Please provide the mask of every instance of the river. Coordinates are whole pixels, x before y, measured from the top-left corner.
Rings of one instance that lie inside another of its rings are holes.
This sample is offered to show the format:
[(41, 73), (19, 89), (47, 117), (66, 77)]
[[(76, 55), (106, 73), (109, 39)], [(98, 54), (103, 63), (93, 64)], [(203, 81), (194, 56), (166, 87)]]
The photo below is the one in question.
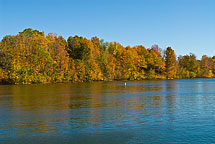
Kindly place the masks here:
[(109, 144), (168, 143), (215, 143), (215, 79), (181, 79), (178, 80), (127, 81), (125, 86), (125, 81), (101, 82), (68, 83), (48, 84), (16, 85), (0, 85), (0, 143), (16, 143), (20, 144), (39, 143), (44, 144), (48, 143), (53, 144), (63, 143), (82, 144)]

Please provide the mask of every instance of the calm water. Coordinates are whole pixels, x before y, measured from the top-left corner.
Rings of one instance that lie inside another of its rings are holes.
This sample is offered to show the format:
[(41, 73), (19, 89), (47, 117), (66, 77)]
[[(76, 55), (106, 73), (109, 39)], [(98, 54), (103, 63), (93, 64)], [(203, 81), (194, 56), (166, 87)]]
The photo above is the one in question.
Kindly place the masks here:
[(36, 143), (49, 143), (96, 144), (116, 144), (151, 143), (215, 143), (215, 79), (192, 79), (188, 80), (139, 81), (129, 81), (126, 86), (121, 82), (101, 82), (52, 84), (24, 85), (0, 85), (0, 143), (18, 143), (23, 144)]

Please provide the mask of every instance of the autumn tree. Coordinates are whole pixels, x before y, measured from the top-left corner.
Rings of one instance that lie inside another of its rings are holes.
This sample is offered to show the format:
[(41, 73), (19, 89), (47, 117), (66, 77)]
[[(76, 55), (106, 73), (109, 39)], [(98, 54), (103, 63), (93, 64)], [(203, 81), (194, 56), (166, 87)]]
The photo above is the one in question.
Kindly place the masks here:
[(215, 66), (212, 58), (205, 55), (203, 55), (201, 60), (200, 63), (200, 69), (201, 67), (200, 72), (200, 76), (202, 77), (206, 77), (211, 78), (213, 75), (213, 70), (214, 66)]
[(176, 57), (174, 51), (171, 47), (168, 47), (165, 52), (165, 60), (166, 72), (167, 78), (175, 78), (176, 76), (177, 69), (176, 66)]
[[(147, 72), (149, 76), (148, 76), (151, 80), (151, 76), (154, 76), (153, 78), (159, 77), (163, 77), (161, 76), (164, 75), (165, 69), (165, 62), (161, 54), (161, 50), (159, 49), (158, 45), (153, 45), (150, 50), (149, 48), (148, 51), (146, 55), (147, 67)], [(152, 71), (153, 75), (149, 73), (151, 73)]]
[(11, 83), (22, 83), (43, 82), (47, 82), (48, 78), (47, 71), (49, 71), (53, 62), (53, 60), (50, 55), (48, 51), (48, 44), (46, 39), (44, 33), (29, 29), (27, 29), (15, 36), (11, 36), (3, 38), (1, 46), (1, 53), (2, 59), (5, 62), (1, 62), (7, 73), (7, 81)]
[(79, 36), (70, 36), (66, 41), (62, 36), (58, 36), (52, 33), (48, 34), (47, 36), (42, 32), (28, 28), (14, 36), (5, 36), (0, 43), (0, 82), (17, 83), (33, 83), (58, 82), (71, 81), (75, 82), (94, 81), (119, 80), (133, 80), (152, 79), (177, 78), (214, 77), (215, 69), (215, 57), (202, 56), (201, 60), (197, 60), (195, 55), (191, 53), (190, 55), (179, 56), (177, 61), (173, 48), (169, 47), (165, 50), (163, 56), (163, 51), (158, 45), (154, 45), (150, 48), (146, 48), (142, 45), (136, 46), (124, 46), (117, 42), (105, 42), (102, 38), (101, 40), (96, 36), (89, 39)]
[(178, 72), (179, 78), (194, 78), (199, 76), (200, 65), (198, 61), (197, 62), (196, 57), (195, 55), (191, 53), (190, 55), (181, 56), (178, 58), (179, 64), (179, 68)]
[(68, 46), (68, 45), (65, 39), (61, 36), (53, 35), (53, 33), (49, 33), (47, 37), (46, 37), (48, 41), (48, 51), (51, 55), (52, 58), (54, 62), (53, 63), (52, 68), (49, 73), (50, 76), (53, 81), (63, 81), (68, 72), (69, 62), (69, 56), (66, 50), (66, 49)]

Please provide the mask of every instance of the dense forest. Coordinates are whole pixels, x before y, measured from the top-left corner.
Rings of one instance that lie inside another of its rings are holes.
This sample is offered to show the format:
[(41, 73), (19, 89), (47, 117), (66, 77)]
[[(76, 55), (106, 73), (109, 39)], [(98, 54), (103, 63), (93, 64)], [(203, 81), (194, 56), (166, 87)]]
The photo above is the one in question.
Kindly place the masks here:
[(160, 49), (158, 45), (154, 45), (150, 48), (146, 48), (141, 45), (130, 47), (131, 46), (123, 47), (120, 43), (114, 42), (105, 42), (102, 38), (101, 40), (97, 37), (93, 37), (90, 39), (78, 36), (70, 36), (66, 41), (62, 36), (58, 36), (51, 33), (46, 36), (44, 32), (40, 32), (29, 28), (14, 36), (8, 35), (3, 38), (0, 43), (0, 82), (5, 83), (18, 84), (56, 82), (61, 82), (70, 81), (74, 82), (93, 81), (127, 80), (159, 79), (191, 78), (196, 78), (201, 77), (210, 78), (215, 76), (215, 57), (202, 56), (201, 60), (197, 60), (195, 54), (184, 55), (177, 58), (173, 49), (169, 47), (164, 50)]

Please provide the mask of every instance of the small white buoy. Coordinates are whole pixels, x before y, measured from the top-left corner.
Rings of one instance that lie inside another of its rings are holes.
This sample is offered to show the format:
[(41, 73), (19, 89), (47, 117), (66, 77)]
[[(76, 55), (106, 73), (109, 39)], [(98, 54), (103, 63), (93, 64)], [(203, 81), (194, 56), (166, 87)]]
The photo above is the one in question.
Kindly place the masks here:
[(126, 81), (125, 83), (125, 87), (127, 85)]

